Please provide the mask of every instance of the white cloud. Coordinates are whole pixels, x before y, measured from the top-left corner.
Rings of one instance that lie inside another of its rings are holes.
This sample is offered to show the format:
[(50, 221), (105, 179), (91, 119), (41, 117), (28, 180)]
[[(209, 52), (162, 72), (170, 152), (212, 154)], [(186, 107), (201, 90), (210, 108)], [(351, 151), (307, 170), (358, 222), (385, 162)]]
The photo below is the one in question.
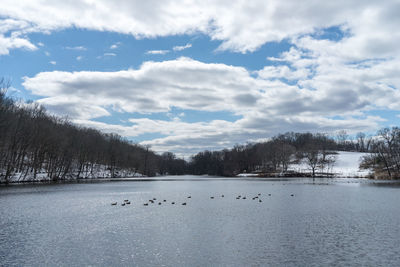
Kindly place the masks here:
[(50, 56), (50, 52), (46, 51), (45, 52), (44, 51), (45, 55), (49, 57)]
[(37, 50), (37, 47), (28, 40), (23, 38), (15, 37), (5, 37), (4, 35), (0, 34), (0, 55), (8, 55), (10, 50), (15, 49), (20, 49), (20, 48), (32, 51)]
[(192, 47), (192, 44), (188, 43), (188, 44), (181, 46), (175, 46), (173, 47), (173, 51), (181, 51)]
[(358, 0), (340, 0), (332, 2), (308, 0), (304, 1), (291, 0), (283, 1), (279, 0), (237, 1), (220, 0), (216, 1), (189, 1), (167, 0), (160, 3), (154, 0), (148, 1), (121, 1), (117, 3), (104, 0), (92, 1), (84, 1), (74, 0), (66, 2), (54, 1), (44, 4), (38, 0), (22, 1), (3, 0), (0, 16), (10, 19), (3, 28), (7, 31), (50, 31), (73, 27), (84, 29), (115, 32), (132, 35), (138, 38), (150, 38), (161, 36), (188, 34), (199, 32), (209, 35), (212, 39), (222, 41), (220, 48), (244, 53), (253, 51), (268, 42), (285, 40), (293, 38), (314, 32), (327, 27), (341, 25), (353, 36), (352, 42), (354, 49), (348, 53), (361, 54), (391, 54), (400, 50), (398, 45), (400, 38), (398, 31), (399, 19), (398, 12), (400, 8), (397, 0), (370, 1)]
[(8, 19), (0, 19), (0, 55), (8, 55), (10, 50), (15, 49), (25, 49), (31, 51), (37, 50), (37, 46), (30, 42), (30, 41), (26, 34), (32, 31), (31, 25), (27, 22), (22, 20)]
[(110, 46), (110, 49), (114, 50), (115, 49), (119, 48), (119, 47), (121, 44), (121, 42), (117, 42), (113, 44)]
[(146, 54), (157, 55), (164, 55), (170, 52), (168, 51), (170, 50), (150, 50), (146, 52)]
[[(400, 66), (398, 61), (375, 62), (362, 66), (335, 62), (331, 63), (325, 58), (309, 56), (305, 60), (305, 52), (293, 49), (280, 57), (287, 62), (289, 67), (267, 67), (257, 72), (255, 76), (244, 68), (219, 64), (209, 64), (186, 58), (161, 62), (145, 62), (140, 68), (113, 72), (44, 72), (30, 78), (25, 78), (24, 87), (36, 95), (44, 97), (40, 101), (48, 106), (49, 110), (59, 114), (67, 114), (77, 122), (109, 131), (116, 131), (125, 136), (136, 136), (148, 133), (160, 133), (168, 137), (146, 141), (158, 150), (171, 150), (183, 154), (205, 149), (221, 148), (250, 140), (256, 140), (287, 131), (307, 131), (334, 132), (341, 128), (352, 132), (376, 130), (383, 119), (379, 117), (368, 116), (367, 111), (376, 108), (388, 108), (400, 111), (400, 93), (392, 87), (399, 86)], [(239, 117), (236, 121), (215, 120), (208, 122), (189, 123), (182, 121), (183, 117), (171, 115), (169, 121), (145, 119), (131, 119), (132, 126), (110, 125), (92, 121), (90, 119), (107, 114), (107, 108), (120, 112), (134, 112), (149, 113), (162, 112), (169, 113), (172, 108), (183, 110), (187, 113), (193, 110), (209, 112), (218, 111), (227, 111)], [(292, 76), (296, 77), (291, 81), (282, 80)], [(334, 119), (339, 113), (342, 117)], [(310, 64), (314, 68), (309, 71)]]
[(69, 46), (65, 47), (65, 49), (70, 50), (85, 51), (87, 50), (87, 48), (83, 46), (74, 46), (72, 47)]
[(112, 53), (108, 52), (106, 53), (103, 54), (103, 55), (95, 57), (98, 59), (99, 59), (110, 57), (114, 57), (118, 55), (116, 53)]

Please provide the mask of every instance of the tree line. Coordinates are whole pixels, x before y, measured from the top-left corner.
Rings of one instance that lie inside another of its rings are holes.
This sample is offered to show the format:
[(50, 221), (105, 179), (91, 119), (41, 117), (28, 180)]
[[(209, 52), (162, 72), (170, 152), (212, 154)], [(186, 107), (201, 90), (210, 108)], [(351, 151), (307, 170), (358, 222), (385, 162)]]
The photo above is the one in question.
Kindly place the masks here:
[(226, 149), (219, 151), (207, 151), (201, 152), (193, 156), (190, 165), (190, 169), (193, 174), (201, 174), (231, 176), (241, 173), (252, 173), (256, 172), (266, 175), (289, 174), (288, 169), (291, 164), (304, 160), (311, 171), (311, 176), (316, 176), (317, 170), (320, 173), (327, 172), (334, 162), (334, 151), (338, 148), (338, 144), (335, 140), (324, 134), (300, 133), (294, 133), (293, 132), (278, 135), (265, 142), (255, 143), (243, 145), (237, 145), (230, 149)]
[(159, 174), (183, 174), (186, 167), (186, 162), (169, 152), (159, 155), (152, 151), (148, 147), (132, 143), (116, 134), (107, 134), (91, 128), (80, 127), (73, 124), (67, 119), (49, 115), (44, 108), (34, 103), (24, 104), (19, 103), (6, 95), (9, 84), (2, 78), (0, 84), (0, 182), (8, 182), (17, 176), (18, 181), (37, 180), (38, 176), (45, 174), (44, 178), (55, 181), (59, 180), (84, 178), (97, 176), (101, 173), (107, 172), (110, 178), (121, 175), (121, 171), (152, 176)]

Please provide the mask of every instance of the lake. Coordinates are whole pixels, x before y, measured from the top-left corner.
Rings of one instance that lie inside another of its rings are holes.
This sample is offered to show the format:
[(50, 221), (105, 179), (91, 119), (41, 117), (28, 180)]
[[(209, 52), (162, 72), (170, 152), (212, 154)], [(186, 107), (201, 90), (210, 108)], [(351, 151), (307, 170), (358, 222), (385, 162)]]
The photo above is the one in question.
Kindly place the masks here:
[[(218, 178), (187, 176), (178, 177), (169, 176), (158, 179), (102, 182), (0, 186), (0, 265), (5, 266), (235, 266), (335, 266), (353, 265), (374, 266), (400, 266), (400, 211), (400, 187), (398, 182), (382, 181), (378, 182), (362, 179), (335, 179), (331, 180), (293, 179)], [(120, 206), (124, 199), (130, 199), (131, 205)], [(156, 203), (143, 206), (153, 197)], [(119, 202), (115, 207), (110, 204), (115, 201)]]

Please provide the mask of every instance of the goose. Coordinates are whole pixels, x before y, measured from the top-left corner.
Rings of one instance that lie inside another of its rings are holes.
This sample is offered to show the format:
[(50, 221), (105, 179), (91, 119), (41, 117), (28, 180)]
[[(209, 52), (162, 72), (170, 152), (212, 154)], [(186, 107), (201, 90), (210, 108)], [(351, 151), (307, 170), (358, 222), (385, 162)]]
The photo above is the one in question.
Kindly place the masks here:
[(125, 206), (125, 203), (121, 203), (121, 206)]
[(190, 196), (186, 197), (190, 199), (192, 197)]
[(129, 202), (129, 200), (127, 199), (125, 199), (124, 202)]
[(292, 198), (294, 195), (295, 194), (291, 194)]
[(156, 200), (156, 198), (153, 198), (153, 200)]
[(246, 199), (245, 195), (242, 199)]
[(161, 205), (163, 203), (159, 202), (158, 205)]
[(182, 205), (186, 205), (186, 203), (182, 203)]
[(170, 203), (174, 205), (175, 203), (176, 202), (172, 202)]
[(261, 198), (260, 200), (259, 198), (259, 202), (262, 202)]
[(111, 205), (117, 205), (117, 202), (112, 202)]
[(144, 203), (144, 206), (148, 206), (148, 203)]
[(164, 202), (166, 202), (165, 198), (163, 201)]
[(209, 197), (212, 199), (214, 199), (214, 197)]
[(225, 195), (221, 195), (222, 199), (224, 196)]
[(268, 196), (271, 196), (271, 194), (268, 194)]
[(130, 201), (126, 201), (128, 202), (124, 202), (129, 205), (130, 204), (132, 203)]

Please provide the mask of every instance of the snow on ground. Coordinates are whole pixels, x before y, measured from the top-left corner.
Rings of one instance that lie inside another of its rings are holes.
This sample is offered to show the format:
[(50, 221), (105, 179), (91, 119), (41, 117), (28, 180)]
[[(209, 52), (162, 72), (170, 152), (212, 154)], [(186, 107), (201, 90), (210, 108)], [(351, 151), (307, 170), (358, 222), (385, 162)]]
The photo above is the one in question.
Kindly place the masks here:
[[(372, 170), (360, 170), (359, 168), (360, 162), (361, 164), (362, 157), (368, 155), (368, 153), (354, 152), (350, 152), (338, 151), (336, 155), (334, 155), (336, 159), (335, 163), (329, 169), (325, 169), (324, 172), (334, 173), (336, 177), (368, 177)], [(305, 162), (301, 162), (303, 163), (291, 165), (289, 169), (292, 170), (303, 173), (307, 172), (311, 172), (310, 168)], [(319, 168), (316, 172), (320, 172)]]
[(258, 175), (259, 174), (249, 173), (241, 173), (236, 176), (241, 177), (253, 177)]
[[(20, 182), (24, 181), (27, 182), (50, 181), (51, 179), (48, 173), (44, 170), (40, 170), (37, 174), (35, 179), (33, 173), (22, 173), (18, 172), (13, 174), (9, 179), (10, 182)], [(108, 178), (112, 177), (111, 171), (104, 165), (97, 165), (94, 169), (92, 173), (88, 172), (81, 172), (80, 179), (87, 179)], [(145, 176), (137, 172), (126, 170), (121, 169), (117, 169), (114, 174), (116, 178), (124, 178), (143, 177)], [(77, 170), (73, 172), (66, 175), (65, 180), (76, 180), (78, 174)]]
[[(360, 170), (359, 166), (364, 156), (368, 155), (368, 153), (354, 152), (348, 152), (338, 151), (337, 154), (333, 155), (336, 159), (335, 163), (331, 166), (329, 168), (325, 168), (322, 172), (327, 173), (333, 173), (335, 177), (367, 177), (371, 174), (372, 170)], [(312, 171), (310, 167), (304, 161), (298, 164), (292, 164), (289, 166), (288, 171), (293, 171), (299, 173), (311, 173)], [(242, 177), (246, 177), (257, 176), (257, 173), (241, 173), (236, 176)], [(321, 170), (317, 168), (316, 173), (321, 172)]]
[(359, 167), (363, 157), (369, 154), (368, 153), (352, 152), (338, 152), (337, 158), (335, 163), (333, 167), (333, 172), (338, 174), (335, 176), (354, 177), (364, 177), (368, 176), (371, 172), (371, 170), (360, 170)]

